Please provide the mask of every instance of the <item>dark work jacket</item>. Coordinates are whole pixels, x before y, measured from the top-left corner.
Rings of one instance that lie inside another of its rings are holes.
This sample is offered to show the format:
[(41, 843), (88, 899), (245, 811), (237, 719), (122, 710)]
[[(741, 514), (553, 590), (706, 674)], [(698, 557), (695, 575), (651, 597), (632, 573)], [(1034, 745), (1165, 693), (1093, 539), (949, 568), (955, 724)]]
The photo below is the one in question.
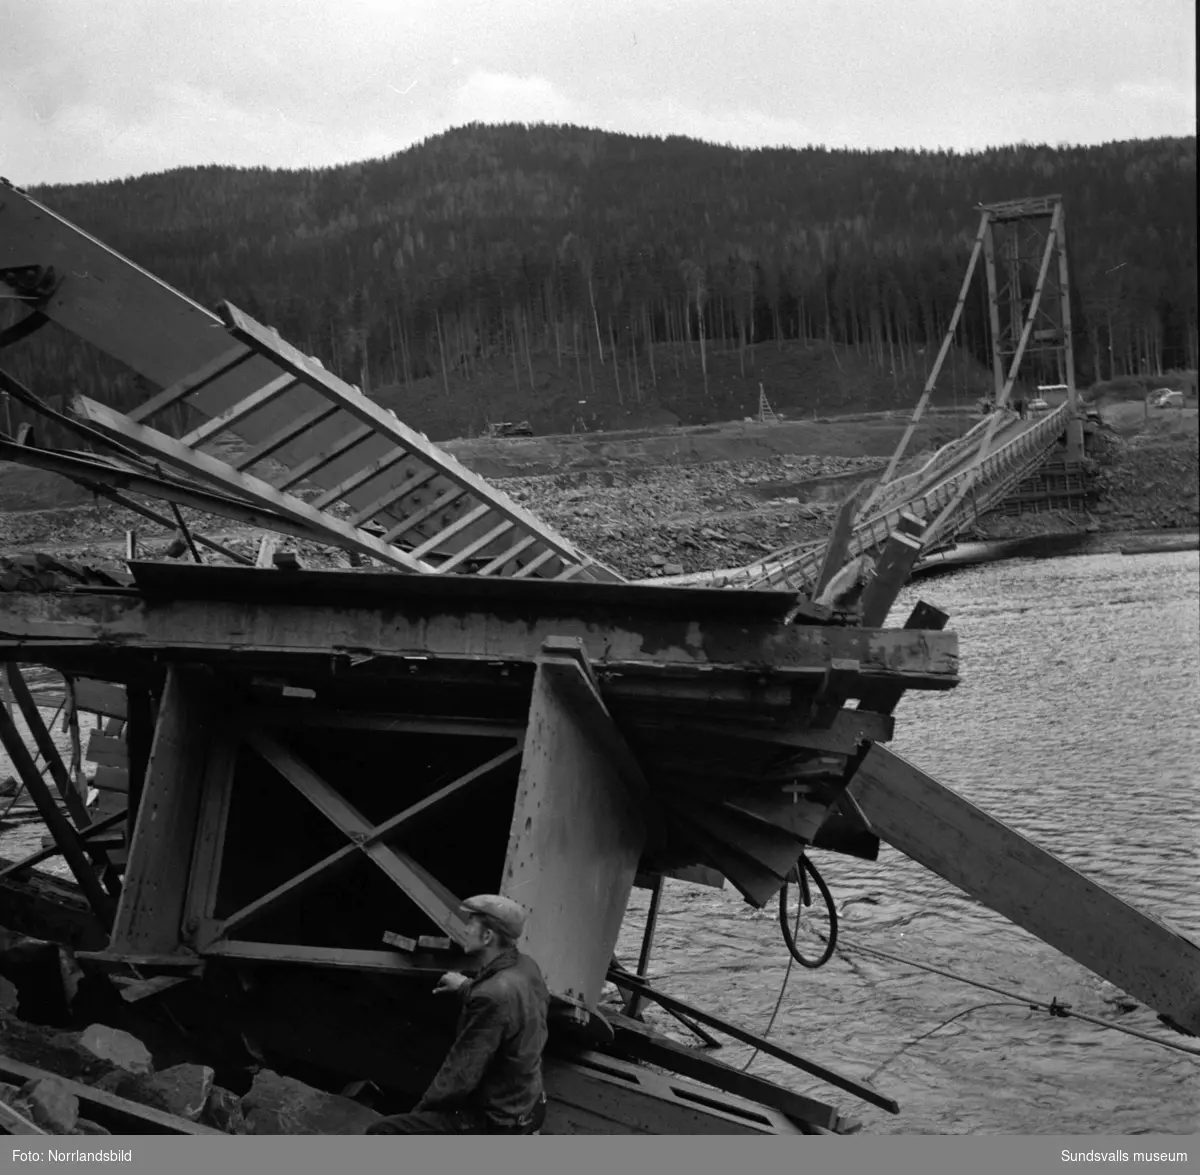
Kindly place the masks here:
[(472, 1109), (498, 1122), (514, 1122), (532, 1112), (542, 1095), (541, 1056), (546, 1042), (549, 995), (538, 965), (529, 957), (509, 947), (461, 990), (462, 1004), (455, 1043), (415, 1110)]

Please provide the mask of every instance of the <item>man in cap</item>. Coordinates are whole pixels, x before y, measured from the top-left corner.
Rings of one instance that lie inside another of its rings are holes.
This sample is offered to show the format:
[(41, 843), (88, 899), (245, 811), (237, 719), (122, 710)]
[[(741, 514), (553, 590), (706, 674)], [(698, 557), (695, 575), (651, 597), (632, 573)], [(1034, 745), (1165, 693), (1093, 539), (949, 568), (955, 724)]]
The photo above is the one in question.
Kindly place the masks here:
[(436, 1076), (411, 1112), (380, 1120), (367, 1128), (367, 1134), (532, 1134), (539, 1131), (545, 1116), (545, 1101), (540, 1059), (547, 1039), (548, 990), (536, 962), (515, 949), (527, 917), (521, 905), (500, 895), (478, 895), (463, 902), (459, 912), (466, 922), (463, 949), (479, 968), (472, 979), (453, 971), (442, 975), (433, 992), (457, 994), (461, 1002), (456, 1039)]

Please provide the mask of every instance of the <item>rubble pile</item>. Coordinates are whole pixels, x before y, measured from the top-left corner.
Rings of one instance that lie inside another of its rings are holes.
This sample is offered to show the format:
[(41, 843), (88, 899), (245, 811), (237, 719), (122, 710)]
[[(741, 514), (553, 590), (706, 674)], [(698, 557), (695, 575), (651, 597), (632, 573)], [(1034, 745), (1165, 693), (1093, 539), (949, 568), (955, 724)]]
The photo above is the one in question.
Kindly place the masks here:
[(632, 579), (686, 573), (747, 564), (783, 546), (826, 537), (841, 500), (856, 483), (855, 475), (868, 476), (885, 463), (877, 458), (782, 456), (766, 460), (641, 468), (631, 467), (501, 480), (498, 487), (597, 558)]
[[(78, 987), (79, 971), (68, 948), (0, 928), (0, 1058), (39, 1070), (38, 1074), (19, 1084), (0, 1079), (0, 1102), (24, 1122), (52, 1135), (108, 1134), (109, 1130), (88, 1118), (83, 1086), (183, 1120), (231, 1134), (359, 1134), (381, 1114), (349, 1097), (320, 1090), (257, 1064), (248, 1090), (241, 1095), (216, 1083), (214, 1068), (191, 1059), (158, 1066), (154, 1052), (134, 1033), (103, 1023), (90, 1023), (81, 1029), (63, 1026), (88, 1013), (82, 1003), (68, 998)], [(24, 1018), (47, 1006), (45, 987), (52, 986), (50, 961), (60, 961), (62, 997), (56, 1023), (33, 1022)]]
[(99, 569), (82, 566), (68, 559), (56, 558), (43, 552), (21, 554), (13, 557), (0, 557), (0, 591), (40, 592), (59, 591), (78, 586), (97, 586), (106, 587), (119, 586), (128, 580), (119, 579)]
[(1200, 464), (1197, 460), (1195, 444), (1154, 438), (1135, 438), (1118, 446), (1110, 459), (1101, 463), (1096, 476), (1102, 498), (1095, 511), (1106, 530), (1178, 529), (1200, 526)]

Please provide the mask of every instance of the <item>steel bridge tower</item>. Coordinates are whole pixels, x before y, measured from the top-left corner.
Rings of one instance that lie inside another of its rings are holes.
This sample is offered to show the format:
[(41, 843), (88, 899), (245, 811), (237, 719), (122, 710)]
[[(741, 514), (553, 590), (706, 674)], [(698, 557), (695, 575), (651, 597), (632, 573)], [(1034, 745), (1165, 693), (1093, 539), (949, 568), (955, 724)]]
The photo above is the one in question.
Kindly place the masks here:
[(1071, 412), (1067, 438), (1069, 459), (1077, 459), (1082, 453), (1082, 423), (1079, 417), (1072, 334), (1069, 269), (1064, 205), (1060, 194), (981, 205), (981, 231), (987, 288), (995, 399), (1000, 404), (1010, 397), (1023, 360), (1028, 370), (1054, 373), (1054, 382), (1065, 384)]

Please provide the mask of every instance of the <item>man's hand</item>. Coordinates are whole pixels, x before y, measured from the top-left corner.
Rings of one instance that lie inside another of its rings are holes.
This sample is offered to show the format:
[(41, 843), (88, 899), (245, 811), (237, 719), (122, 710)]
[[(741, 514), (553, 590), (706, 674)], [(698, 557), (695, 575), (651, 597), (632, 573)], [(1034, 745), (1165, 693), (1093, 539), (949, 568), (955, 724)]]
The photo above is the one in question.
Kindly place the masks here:
[(433, 994), (453, 993), (457, 992), (470, 981), (464, 974), (451, 971), (442, 975), (433, 990)]

